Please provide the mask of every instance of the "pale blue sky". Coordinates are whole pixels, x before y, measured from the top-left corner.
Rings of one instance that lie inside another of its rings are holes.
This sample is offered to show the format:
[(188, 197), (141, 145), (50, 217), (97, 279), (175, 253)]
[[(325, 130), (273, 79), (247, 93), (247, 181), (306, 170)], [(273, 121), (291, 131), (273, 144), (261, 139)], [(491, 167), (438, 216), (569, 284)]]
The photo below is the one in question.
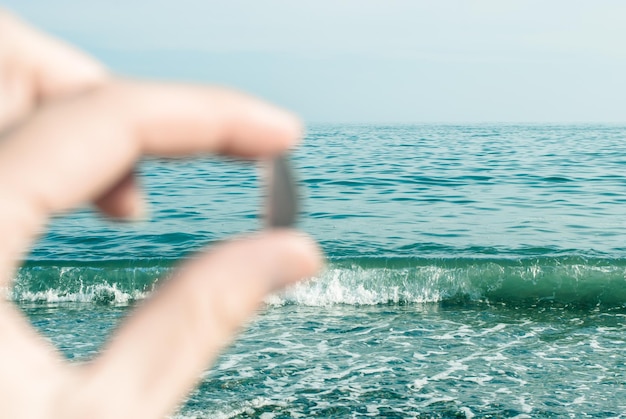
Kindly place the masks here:
[(249, 91), (299, 113), (310, 122), (626, 122), (626, 1), (528, 0), (391, 0), (383, 1), (239, 0), (222, 2), (201, 0), (153, 1), (0, 0), (3, 4), (39, 26), (85, 48), (116, 71), (128, 75), (218, 83)]

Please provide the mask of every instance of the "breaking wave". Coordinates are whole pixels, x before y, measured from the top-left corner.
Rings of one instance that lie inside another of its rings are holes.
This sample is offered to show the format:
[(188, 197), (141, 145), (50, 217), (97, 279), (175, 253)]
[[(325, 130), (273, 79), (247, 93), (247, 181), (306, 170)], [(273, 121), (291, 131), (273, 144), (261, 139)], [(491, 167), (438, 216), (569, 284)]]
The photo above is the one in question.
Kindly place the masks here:
[[(325, 271), (317, 277), (295, 286), (280, 294), (269, 297), (267, 301), (270, 305), (295, 304), (317, 306), (340, 304), (358, 305), (440, 303), (466, 304), (480, 302), (504, 304), (580, 306), (585, 307), (626, 307), (626, 259), (585, 258), (576, 256), (512, 259), (463, 258), (459, 259), (375, 258), (350, 259), (330, 261)], [(160, 278), (167, 277), (172, 271), (173, 261), (113, 261), (104, 263), (76, 262), (35, 262), (27, 264), (18, 271), (13, 289), (7, 292), (12, 301), (46, 304), (68, 302), (110, 304), (128, 304), (148, 296), (155, 288)]]

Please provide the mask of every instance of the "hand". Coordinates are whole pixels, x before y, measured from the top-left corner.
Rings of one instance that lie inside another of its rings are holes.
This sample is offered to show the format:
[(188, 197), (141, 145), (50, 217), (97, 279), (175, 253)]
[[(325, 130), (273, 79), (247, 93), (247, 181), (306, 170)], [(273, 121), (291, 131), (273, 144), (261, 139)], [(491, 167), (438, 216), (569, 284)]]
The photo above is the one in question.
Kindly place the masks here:
[[(218, 88), (126, 81), (113, 78), (91, 58), (39, 33), (0, 10), (0, 242), (0, 286), (9, 286), (17, 262), (45, 225), (49, 216), (91, 201), (107, 214), (118, 218), (141, 216), (144, 199), (132, 175), (134, 164), (143, 155), (176, 156), (209, 152), (249, 158), (269, 157), (292, 147), (300, 136), (300, 125), (291, 115), (242, 94)], [(210, 364), (261, 303), (266, 294), (315, 273), (320, 265), (319, 251), (310, 239), (290, 230), (277, 230), (227, 242), (189, 260), (180, 272), (162, 286), (124, 322), (96, 360), (82, 365), (71, 365), (38, 334), (16, 308), (8, 302), (0, 302), (0, 417), (119, 418), (156, 418), (168, 414), (193, 386), (199, 374)]]

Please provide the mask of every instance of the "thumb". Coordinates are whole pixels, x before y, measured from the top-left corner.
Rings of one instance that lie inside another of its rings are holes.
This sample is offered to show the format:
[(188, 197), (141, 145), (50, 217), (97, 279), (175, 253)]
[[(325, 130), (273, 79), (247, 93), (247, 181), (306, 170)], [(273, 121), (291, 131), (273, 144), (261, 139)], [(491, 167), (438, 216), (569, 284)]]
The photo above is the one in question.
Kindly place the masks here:
[(108, 392), (106, 410), (114, 409), (106, 417), (159, 417), (168, 413), (193, 386), (201, 372), (232, 339), (234, 335), (256, 310), (267, 294), (316, 273), (321, 264), (320, 252), (310, 239), (299, 233), (287, 230), (276, 230), (257, 234), (251, 238), (234, 240), (218, 246), (206, 255), (193, 259), (155, 293), (154, 297), (132, 315), (100, 357), (87, 370), (88, 385), (82, 386), (91, 396), (84, 401), (96, 401), (103, 391)]

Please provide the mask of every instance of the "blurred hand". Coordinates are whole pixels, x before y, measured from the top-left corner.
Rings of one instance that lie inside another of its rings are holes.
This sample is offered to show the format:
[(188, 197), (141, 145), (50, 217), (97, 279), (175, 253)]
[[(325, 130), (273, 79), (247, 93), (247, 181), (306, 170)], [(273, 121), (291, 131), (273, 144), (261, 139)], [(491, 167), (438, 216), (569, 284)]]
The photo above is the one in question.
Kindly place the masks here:
[[(9, 287), (19, 259), (45, 227), (49, 216), (91, 201), (108, 215), (120, 218), (136, 218), (143, 214), (143, 197), (132, 175), (135, 162), (144, 155), (177, 156), (210, 152), (248, 158), (269, 157), (294, 146), (301, 134), (299, 122), (292, 115), (240, 93), (213, 87), (136, 82), (114, 79), (92, 58), (38, 32), (0, 10), (0, 254), (0, 286)], [(82, 365), (70, 364), (40, 336), (10, 302), (0, 302), (0, 417), (15, 418), (158, 418), (170, 413), (193, 386), (201, 373), (233, 337), (269, 293), (315, 273), (320, 265), (320, 254), (315, 244), (302, 234), (288, 230), (277, 230), (227, 242), (195, 257), (161, 287), (125, 321), (97, 359)]]

